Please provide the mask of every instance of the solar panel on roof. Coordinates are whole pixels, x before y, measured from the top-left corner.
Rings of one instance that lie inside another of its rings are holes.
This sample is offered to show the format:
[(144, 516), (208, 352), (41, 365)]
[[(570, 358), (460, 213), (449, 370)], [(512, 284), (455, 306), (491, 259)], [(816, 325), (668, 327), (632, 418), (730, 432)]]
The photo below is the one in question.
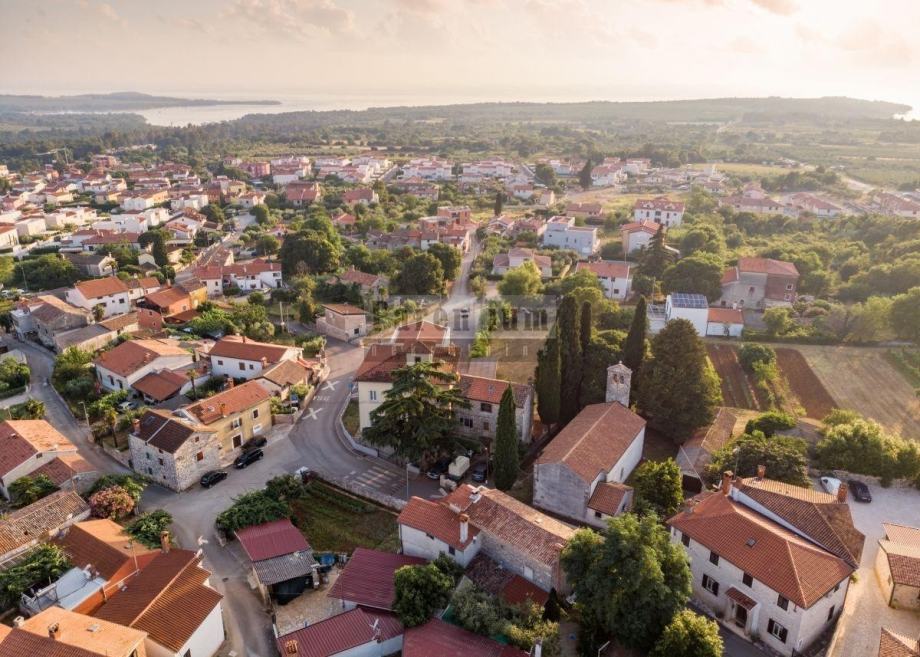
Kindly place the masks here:
[(706, 297), (700, 294), (686, 293), (672, 293), (672, 303), (675, 307), (688, 308), (704, 309), (708, 307), (708, 303)]

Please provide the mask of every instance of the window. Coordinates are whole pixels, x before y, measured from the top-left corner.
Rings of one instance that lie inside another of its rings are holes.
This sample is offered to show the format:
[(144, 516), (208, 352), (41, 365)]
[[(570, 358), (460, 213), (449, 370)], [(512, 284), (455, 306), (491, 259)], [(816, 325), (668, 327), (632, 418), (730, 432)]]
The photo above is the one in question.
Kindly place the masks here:
[(689, 547), (690, 545), (690, 538), (688, 534), (682, 533), (681, 537), (681, 541), (682, 543), (685, 547)]
[(110, 375), (108, 376), (110, 385), (114, 385), (114, 377)]
[(492, 411), (492, 404), (483, 402), (482, 404), (481, 402), (480, 408), (482, 412), (491, 413)]
[(217, 363), (217, 364), (222, 366), (224, 364), (222, 360), (218, 360)]
[(196, 453), (196, 461), (201, 461), (204, 459), (204, 455), (202, 451), (200, 451)]
[(430, 540), (434, 540), (434, 539), (433, 535), (426, 533), (426, 537), (430, 539)]
[(245, 363), (240, 362), (239, 365), (239, 370), (244, 371), (245, 371), (246, 368)]
[(377, 391), (375, 390), (370, 390), (369, 393), (369, 400), (372, 401), (377, 401)]
[(534, 574), (532, 569), (528, 566), (524, 566), (523, 571), (524, 578), (530, 581), (533, 581)]
[(786, 285), (786, 290), (791, 291), (794, 289), (794, 285), (790, 283)]
[(472, 429), (474, 425), (473, 420), (470, 418), (464, 417), (463, 419), (462, 417), (462, 422), (463, 426), (467, 428)]
[(449, 546), (448, 549), (448, 553), (451, 555), (455, 555), (456, 551), (454, 547), (453, 546)]
[(242, 435), (239, 434), (232, 437), (232, 444), (234, 448), (240, 447), (242, 443)]
[(708, 575), (704, 574), (702, 580), (702, 584), (703, 588), (710, 592), (715, 596), (718, 596), (719, 588), (719, 583)]
[(482, 423), (483, 431), (489, 432), (490, 430), (490, 423), (488, 422), (484, 422)]
[(788, 610), (789, 600), (783, 596), (779, 594), (777, 601), (777, 606), (784, 610)]
[(715, 552), (711, 551), (709, 557), (709, 561), (714, 565), (718, 565), (719, 563), (719, 557)]
[(595, 511), (594, 514), (595, 518), (599, 518), (598, 519), (602, 518), (602, 513), (599, 511)]
[(750, 574), (746, 573), (743, 574), (743, 578), (742, 580), (744, 585), (748, 587), (751, 587), (753, 583), (753, 578)]
[(253, 364), (249, 364), (249, 370), (254, 370), (254, 366)]
[(253, 434), (257, 434), (261, 432), (262, 428), (262, 424), (257, 424), (253, 426), (252, 430)]
[(158, 458), (158, 462), (160, 466), (163, 466), (164, 462), (162, 458)]
[(259, 411), (258, 409), (254, 409), (252, 412), (252, 418), (255, 419), (259, 417)]
[(230, 428), (232, 429), (239, 428), (241, 425), (241, 418), (235, 418), (231, 423)]
[(831, 606), (828, 612), (827, 618), (827, 622), (830, 623), (833, 619), (835, 610), (835, 606)]
[(784, 644), (786, 641), (788, 632), (786, 628), (772, 619), (770, 619), (768, 623), (768, 627), (767, 629), (768, 633)]

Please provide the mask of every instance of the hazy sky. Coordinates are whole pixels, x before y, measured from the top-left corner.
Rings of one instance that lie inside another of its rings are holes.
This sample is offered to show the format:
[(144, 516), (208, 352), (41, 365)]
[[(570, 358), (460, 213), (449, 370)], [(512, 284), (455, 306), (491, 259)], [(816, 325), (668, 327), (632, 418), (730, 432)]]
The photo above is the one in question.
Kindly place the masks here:
[(918, 0), (465, 0), (0, 0), (0, 56), (5, 63), (0, 83), (3, 92), (60, 93), (118, 90), (273, 97), (326, 92), (452, 100), (461, 97), (508, 99), (647, 99), (742, 95), (842, 95), (920, 103), (920, 41), (916, 37), (920, 8)]

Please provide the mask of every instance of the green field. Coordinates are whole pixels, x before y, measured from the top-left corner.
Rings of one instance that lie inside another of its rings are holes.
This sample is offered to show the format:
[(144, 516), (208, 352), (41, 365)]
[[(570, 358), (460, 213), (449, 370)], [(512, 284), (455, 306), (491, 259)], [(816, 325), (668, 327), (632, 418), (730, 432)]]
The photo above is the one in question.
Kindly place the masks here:
[(315, 551), (352, 552), (357, 546), (394, 552), (400, 547), (395, 513), (376, 505), (354, 498), (323, 482), (315, 480), (307, 485), (305, 497), (292, 503), (296, 523)]

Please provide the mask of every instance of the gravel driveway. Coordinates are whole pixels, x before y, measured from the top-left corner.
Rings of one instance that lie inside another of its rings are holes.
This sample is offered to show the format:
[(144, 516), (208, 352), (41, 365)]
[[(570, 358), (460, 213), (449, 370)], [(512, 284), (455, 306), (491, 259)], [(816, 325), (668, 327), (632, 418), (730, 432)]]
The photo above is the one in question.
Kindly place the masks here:
[(850, 500), (850, 507), (856, 527), (867, 536), (858, 575), (858, 582), (850, 585), (835, 637), (828, 652), (828, 657), (874, 657), (878, 650), (880, 628), (884, 626), (907, 636), (920, 636), (920, 613), (893, 609), (888, 606), (875, 575), (874, 564), (878, 549), (878, 540), (883, 537), (882, 521), (916, 527), (920, 527), (920, 491), (912, 488), (885, 488), (870, 486), (874, 502), (864, 504)]

